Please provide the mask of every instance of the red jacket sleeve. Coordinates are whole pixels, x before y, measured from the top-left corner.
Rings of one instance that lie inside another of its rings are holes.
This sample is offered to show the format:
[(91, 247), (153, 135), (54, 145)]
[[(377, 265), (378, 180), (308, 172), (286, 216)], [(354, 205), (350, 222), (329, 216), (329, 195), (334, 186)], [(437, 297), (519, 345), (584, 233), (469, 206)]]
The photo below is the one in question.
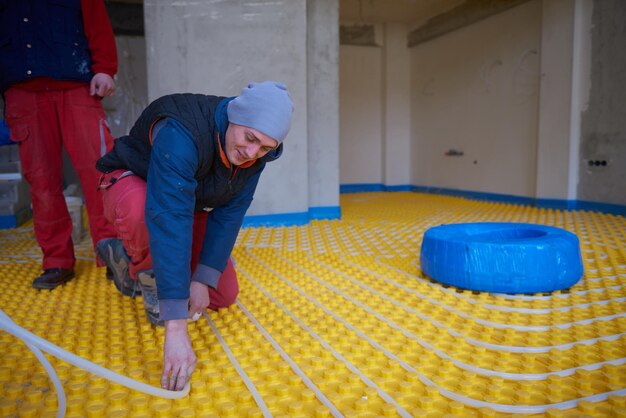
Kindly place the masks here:
[(117, 52), (113, 30), (104, 4), (104, 0), (81, 0), (81, 5), (83, 20), (84, 30), (92, 60), (92, 68), (93, 73), (105, 73), (113, 77), (117, 72), (118, 61), (117, 60)]

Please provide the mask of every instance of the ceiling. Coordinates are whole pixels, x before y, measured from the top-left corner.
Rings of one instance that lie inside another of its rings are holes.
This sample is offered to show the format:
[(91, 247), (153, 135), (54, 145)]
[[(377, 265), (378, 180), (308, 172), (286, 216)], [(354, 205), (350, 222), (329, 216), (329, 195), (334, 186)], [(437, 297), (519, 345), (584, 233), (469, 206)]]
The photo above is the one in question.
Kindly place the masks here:
[[(437, 15), (445, 12), (465, 2), (467, 0), (339, 0), (339, 13), (341, 22), (358, 23), (405, 23), (418, 25)], [(145, 0), (104, 0), (108, 2), (143, 4)]]
[(418, 25), (437, 15), (445, 12), (465, 2), (465, 0), (339, 0), (340, 8), (340, 21), (354, 23), (402, 23)]

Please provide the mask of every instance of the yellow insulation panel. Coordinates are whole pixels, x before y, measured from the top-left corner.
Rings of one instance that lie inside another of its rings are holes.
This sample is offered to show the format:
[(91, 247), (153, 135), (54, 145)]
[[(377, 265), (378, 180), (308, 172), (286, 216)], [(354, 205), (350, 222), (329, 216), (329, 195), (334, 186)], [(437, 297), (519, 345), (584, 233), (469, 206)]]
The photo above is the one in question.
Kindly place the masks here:
[[(315, 417), (442, 416), (457, 417), (552, 416), (581, 417), (626, 416), (626, 219), (622, 216), (582, 211), (563, 211), (424, 194), (396, 192), (341, 195), (342, 220), (314, 221), (304, 226), (243, 228), (233, 253), (241, 289), (237, 304), (189, 324), (189, 330), (198, 361), (188, 398), (172, 401), (152, 397), (109, 382), (48, 355), (65, 387), (68, 417)], [(30, 225), (20, 228), (0, 232), (0, 308), (19, 325), (54, 344), (123, 375), (158, 386), (162, 363), (163, 329), (149, 325), (140, 300), (122, 296), (94, 263), (89, 238), (77, 246), (77, 279), (50, 292), (32, 289), (31, 280), (40, 273), (41, 256)], [(586, 275), (571, 289), (550, 294), (498, 295), (460, 290), (431, 281), (420, 271), (419, 256), (422, 235), (428, 228), (445, 223), (484, 221), (539, 223), (563, 228), (579, 235)], [(55, 417), (58, 409), (55, 389), (41, 365), (22, 342), (0, 330), (0, 417)]]

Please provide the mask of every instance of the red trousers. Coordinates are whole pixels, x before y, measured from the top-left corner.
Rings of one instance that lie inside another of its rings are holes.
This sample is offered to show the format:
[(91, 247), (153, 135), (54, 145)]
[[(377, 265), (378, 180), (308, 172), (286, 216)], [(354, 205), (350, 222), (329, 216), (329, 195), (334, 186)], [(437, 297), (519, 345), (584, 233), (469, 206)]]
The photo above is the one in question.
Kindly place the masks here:
[[(43, 252), (43, 268), (73, 268), (75, 261), (73, 243), (71, 238), (72, 222), (63, 196), (62, 171), (62, 148), (64, 147), (79, 177), (85, 197), (93, 246), (101, 239), (115, 236), (115, 231), (103, 215), (102, 201), (96, 190), (100, 174), (95, 167), (95, 161), (112, 148), (113, 141), (100, 100), (97, 96), (89, 96), (89, 85), (82, 87), (66, 90), (54, 90), (35, 92), (11, 88), (5, 92), (6, 120), (11, 132), (11, 139), (18, 143), (23, 175), (30, 186), (33, 211), (34, 230), (37, 241)], [(98, 266), (103, 264), (98, 259)]]
[[(100, 183), (105, 216), (115, 227), (118, 238), (122, 241), (131, 261), (129, 270), (132, 278), (136, 280), (138, 271), (152, 269), (152, 260), (149, 247), (149, 236), (145, 219), (146, 182), (138, 176), (132, 175), (123, 175), (126, 170), (117, 170), (102, 176)], [(235, 301), (238, 294), (238, 285), (236, 273), (231, 258), (220, 278), (217, 289), (209, 288), (210, 303), (209, 309), (217, 309), (232, 305)], [(194, 271), (198, 263), (209, 213), (201, 211), (195, 211), (194, 216), (192, 246), (191, 271)], [(111, 177), (118, 179), (112, 184)]]

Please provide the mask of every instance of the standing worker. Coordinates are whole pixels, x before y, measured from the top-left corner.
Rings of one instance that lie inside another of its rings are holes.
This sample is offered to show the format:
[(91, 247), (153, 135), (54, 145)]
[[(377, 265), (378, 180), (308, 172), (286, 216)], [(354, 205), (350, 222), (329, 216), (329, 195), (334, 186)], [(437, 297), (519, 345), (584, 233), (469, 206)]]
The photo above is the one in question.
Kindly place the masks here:
[(103, 0), (58, 0), (54, 2), (31, 0), (14, 1), (3, 1), (0, 10), (0, 89), (5, 101), (5, 118), (11, 132), (11, 139), (18, 144), (23, 174), (30, 186), (33, 212), (34, 232), (43, 254), (43, 273), (32, 282), (33, 287), (40, 289), (52, 289), (74, 278), (75, 255), (71, 237), (72, 224), (63, 193), (62, 164), (62, 147), (66, 150), (79, 177), (85, 197), (93, 246), (103, 238), (115, 236), (115, 231), (103, 215), (102, 200), (95, 189), (100, 175), (94, 163), (112, 147), (113, 139), (109, 130), (101, 102), (102, 97), (114, 95), (115, 89), (114, 76), (117, 70), (117, 52), (113, 33)]
[(140, 116), (128, 135), (117, 139), (113, 150), (98, 161), (97, 167), (104, 173), (100, 183), (106, 216), (115, 226), (119, 239), (106, 239), (97, 244), (98, 253), (112, 271), (117, 287), (124, 294), (132, 296), (139, 285), (148, 318), (153, 324), (165, 324), (164, 367), (161, 382), (163, 388), (180, 391), (191, 377), (196, 361), (187, 330), (187, 319), (199, 316), (206, 308), (216, 309), (234, 304), (238, 293), (237, 279), (230, 256), (246, 211), (251, 203), (261, 173), (267, 162), (277, 159), (282, 153), (284, 139), (290, 127), (294, 107), (284, 84), (269, 81), (249, 84), (239, 96), (229, 98), (188, 93), (164, 96), (151, 103)]

